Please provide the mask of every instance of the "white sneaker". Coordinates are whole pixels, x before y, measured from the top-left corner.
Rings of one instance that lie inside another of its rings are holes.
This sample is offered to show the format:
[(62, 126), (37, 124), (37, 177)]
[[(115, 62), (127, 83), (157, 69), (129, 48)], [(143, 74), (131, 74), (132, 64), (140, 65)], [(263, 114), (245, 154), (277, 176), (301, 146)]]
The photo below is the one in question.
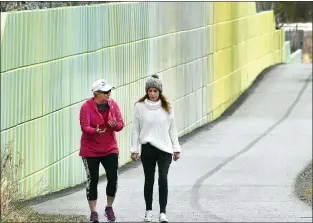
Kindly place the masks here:
[(159, 219), (160, 222), (163, 223), (167, 223), (168, 221), (166, 217), (166, 214), (165, 213), (161, 213)]
[(149, 210), (145, 212), (145, 214), (144, 221), (147, 222), (151, 222), (152, 220), (153, 214), (151, 210)]

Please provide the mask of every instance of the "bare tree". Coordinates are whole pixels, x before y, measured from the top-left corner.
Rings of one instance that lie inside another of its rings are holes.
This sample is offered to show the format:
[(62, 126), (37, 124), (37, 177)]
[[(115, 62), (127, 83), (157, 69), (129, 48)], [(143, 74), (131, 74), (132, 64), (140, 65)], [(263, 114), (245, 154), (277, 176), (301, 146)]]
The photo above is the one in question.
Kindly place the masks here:
[(256, 11), (259, 12), (273, 10), (273, 7), (274, 3), (272, 2), (265, 2), (259, 1), (261, 2), (256, 2)]
[(76, 2), (70, 1), (49, 1), (51, 2), (43, 1), (21, 1), (17, 2), (11, 1), (7, 1), (5, 2), (1, 2), (0, 8), (2, 13), (3, 12), (13, 11), (28, 10), (40, 9), (53, 8), (61, 7), (74, 6), (78, 6), (96, 4), (100, 4), (107, 3), (109, 2), (103, 1), (74, 1)]
[(286, 23), (308, 22), (312, 22), (312, 2), (298, 1), (290, 2), (278, 1), (276, 2), (256, 2), (256, 6), (257, 12), (260, 12), (269, 10), (273, 10), (275, 15), (276, 24), (276, 28), (280, 28)]

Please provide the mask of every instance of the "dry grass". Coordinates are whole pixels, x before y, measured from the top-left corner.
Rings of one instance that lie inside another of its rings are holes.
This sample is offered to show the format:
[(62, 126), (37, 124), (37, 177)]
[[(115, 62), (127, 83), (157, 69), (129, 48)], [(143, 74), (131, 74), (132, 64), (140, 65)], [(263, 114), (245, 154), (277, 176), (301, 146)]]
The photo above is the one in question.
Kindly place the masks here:
[(307, 167), (298, 175), (295, 186), (297, 196), (303, 201), (311, 206), (312, 206), (312, 160)]
[(1, 215), (1, 222), (85, 222), (87, 221), (86, 217), (82, 216), (67, 215), (49, 214), (42, 214), (37, 212), (31, 207), (22, 202), (21, 197), (22, 197), (18, 190), (18, 174), (22, 167), (21, 168), (23, 161), (19, 158), (15, 159), (19, 161), (15, 164), (13, 154), (13, 143), (11, 142), (4, 146), (1, 150), (1, 186), (0, 184), (1, 192), (1, 203), (0, 207)]
[(5, 216), (3, 217), (1, 222), (86, 222), (88, 221), (86, 217), (84, 216), (69, 215), (53, 214), (45, 214), (39, 213), (31, 207), (22, 203), (18, 202), (15, 204), (11, 204), (11, 209), (10, 214), (9, 216)]
[(312, 206), (312, 162), (305, 172), (306, 177), (305, 178), (306, 183), (303, 193), (303, 199)]
[(306, 189), (304, 193), (304, 197), (309, 201), (310, 201), (311, 204), (312, 202), (312, 185)]

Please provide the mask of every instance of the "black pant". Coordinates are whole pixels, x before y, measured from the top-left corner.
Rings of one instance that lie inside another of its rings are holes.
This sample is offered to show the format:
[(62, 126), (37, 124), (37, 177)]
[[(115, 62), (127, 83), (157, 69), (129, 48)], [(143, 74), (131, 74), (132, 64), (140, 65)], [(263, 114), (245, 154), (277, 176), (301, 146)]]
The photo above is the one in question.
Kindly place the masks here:
[(87, 182), (86, 191), (87, 199), (90, 200), (97, 200), (98, 195), (97, 191), (97, 187), (99, 178), (99, 170), (100, 162), (105, 169), (107, 180), (106, 195), (114, 198), (117, 190), (117, 182), (118, 158), (118, 154), (109, 154), (109, 155), (102, 157), (82, 157), (85, 168), (87, 176)]
[(144, 193), (145, 200), (146, 204), (146, 210), (152, 210), (153, 192), (156, 162), (158, 164), (159, 180), (158, 178), (159, 190), (159, 197), (160, 213), (166, 213), (166, 208), (168, 196), (168, 183), (167, 179), (168, 173), (169, 168), (172, 161), (172, 154), (167, 153), (160, 150), (148, 143), (143, 145), (142, 146), (141, 159), (143, 166), (145, 176)]

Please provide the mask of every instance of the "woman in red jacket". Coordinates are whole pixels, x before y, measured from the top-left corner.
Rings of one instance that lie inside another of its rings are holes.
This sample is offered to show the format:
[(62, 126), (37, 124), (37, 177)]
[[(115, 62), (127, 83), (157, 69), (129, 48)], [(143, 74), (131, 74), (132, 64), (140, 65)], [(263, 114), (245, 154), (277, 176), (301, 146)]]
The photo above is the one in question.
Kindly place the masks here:
[(96, 210), (97, 194), (97, 188), (99, 176), (99, 165), (102, 164), (105, 170), (107, 179), (106, 196), (107, 194), (107, 205), (105, 209), (105, 215), (109, 221), (115, 221), (115, 215), (112, 206), (117, 189), (118, 156), (119, 152), (115, 132), (119, 132), (123, 129), (124, 125), (123, 119), (118, 105), (114, 100), (110, 99), (110, 94), (113, 87), (106, 82), (103, 78), (94, 82), (92, 86), (93, 97), (86, 101), (82, 106), (80, 112), (80, 123), (82, 132), (80, 153), (79, 154), (82, 158), (86, 170), (87, 178), (87, 183), (86, 190), (87, 198), (91, 212), (90, 221), (98, 221), (98, 214)]

